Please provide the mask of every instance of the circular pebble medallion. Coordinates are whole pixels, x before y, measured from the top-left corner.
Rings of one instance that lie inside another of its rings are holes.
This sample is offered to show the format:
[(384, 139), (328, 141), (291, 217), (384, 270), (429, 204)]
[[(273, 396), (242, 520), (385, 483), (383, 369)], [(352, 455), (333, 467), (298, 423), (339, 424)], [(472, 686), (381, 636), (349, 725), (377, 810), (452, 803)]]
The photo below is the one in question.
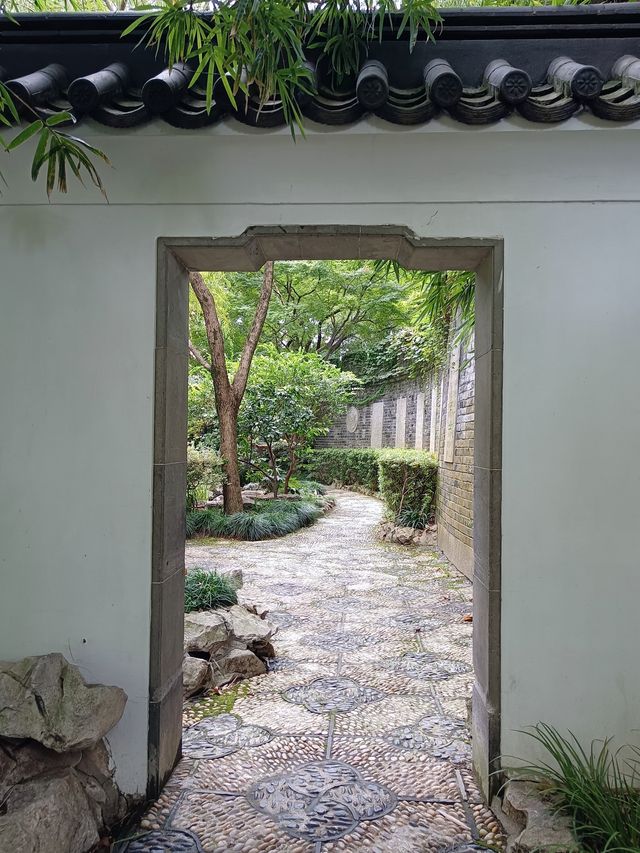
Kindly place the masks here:
[(304, 706), (308, 710), (317, 714), (333, 712), (346, 713), (365, 704), (382, 699), (385, 694), (374, 688), (363, 686), (350, 678), (337, 676), (329, 676), (315, 679), (307, 684), (291, 687), (282, 693), (283, 698), (287, 701)]
[(196, 836), (192, 832), (177, 830), (155, 830), (125, 842), (124, 846), (115, 848), (120, 853), (202, 853), (202, 849)]
[(463, 662), (450, 659), (439, 658), (431, 653), (423, 652), (411, 652), (404, 655), (393, 667), (396, 672), (414, 678), (429, 681), (439, 681), (446, 680), (460, 674), (468, 673), (472, 670), (471, 666)]
[(243, 725), (239, 717), (231, 714), (222, 714), (216, 717), (207, 717), (186, 730), (183, 737), (183, 753), (186, 757), (211, 760), (224, 757), (246, 747), (254, 747), (266, 744), (274, 737), (268, 729), (253, 725)]
[(347, 835), (362, 821), (375, 820), (387, 814), (395, 808), (397, 801), (395, 794), (376, 782), (364, 779), (356, 769), (341, 762), (328, 760), (309, 763), (292, 772), (288, 772), (259, 781), (252, 786), (247, 793), (247, 799), (254, 808), (272, 818), (281, 829), (290, 835), (313, 843), (333, 841)]

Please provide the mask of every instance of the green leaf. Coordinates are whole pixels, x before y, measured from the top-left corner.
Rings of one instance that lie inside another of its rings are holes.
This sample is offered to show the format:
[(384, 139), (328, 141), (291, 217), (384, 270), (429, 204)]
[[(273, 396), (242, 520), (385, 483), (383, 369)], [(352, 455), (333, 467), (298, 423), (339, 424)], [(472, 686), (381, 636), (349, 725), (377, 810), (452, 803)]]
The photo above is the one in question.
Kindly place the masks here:
[(40, 120), (36, 120), (29, 125), (15, 137), (10, 142), (7, 147), (7, 151), (13, 150), (41, 131), (44, 126), (43, 122)]
[(71, 123), (75, 124), (76, 121), (74, 116), (68, 111), (64, 111), (56, 114), (48, 118), (45, 123), (49, 127), (53, 127), (63, 123)]
[(31, 177), (34, 182), (37, 180), (40, 170), (46, 158), (46, 149), (49, 133), (47, 128), (43, 128), (40, 134), (40, 138), (33, 158), (31, 172)]

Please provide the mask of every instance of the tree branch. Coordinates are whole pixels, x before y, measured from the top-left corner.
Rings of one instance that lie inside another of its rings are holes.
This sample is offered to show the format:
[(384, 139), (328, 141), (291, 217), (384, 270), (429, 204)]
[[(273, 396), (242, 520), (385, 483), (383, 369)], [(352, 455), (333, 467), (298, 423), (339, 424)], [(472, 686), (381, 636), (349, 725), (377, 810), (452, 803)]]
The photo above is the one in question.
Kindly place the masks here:
[(190, 283), (202, 310), (211, 358), (210, 370), (218, 396), (228, 396), (231, 391), (227, 370), (224, 346), (224, 339), (214, 300), (201, 274), (197, 272), (190, 272), (189, 277)]
[(198, 364), (203, 367), (210, 373), (212, 368), (210, 363), (209, 363), (195, 346), (191, 340), (190, 340), (188, 345), (190, 354), (193, 360)]
[(265, 264), (262, 284), (258, 304), (255, 311), (251, 328), (246, 340), (232, 386), (238, 406), (241, 401), (245, 390), (254, 353), (260, 338), (268, 310), (273, 287), (274, 263), (270, 261)]

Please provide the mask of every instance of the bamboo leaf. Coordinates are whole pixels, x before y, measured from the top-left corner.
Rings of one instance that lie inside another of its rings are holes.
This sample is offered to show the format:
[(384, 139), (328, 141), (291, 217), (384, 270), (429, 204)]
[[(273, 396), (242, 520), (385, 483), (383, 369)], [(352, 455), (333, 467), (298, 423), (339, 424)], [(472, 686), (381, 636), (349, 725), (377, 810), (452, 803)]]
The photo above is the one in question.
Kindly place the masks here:
[(44, 126), (43, 122), (40, 120), (36, 120), (29, 125), (15, 137), (10, 141), (7, 147), (7, 151), (13, 150), (41, 131)]
[(45, 123), (49, 127), (54, 127), (60, 124), (70, 122), (75, 124), (75, 118), (69, 111), (64, 111), (48, 118)]

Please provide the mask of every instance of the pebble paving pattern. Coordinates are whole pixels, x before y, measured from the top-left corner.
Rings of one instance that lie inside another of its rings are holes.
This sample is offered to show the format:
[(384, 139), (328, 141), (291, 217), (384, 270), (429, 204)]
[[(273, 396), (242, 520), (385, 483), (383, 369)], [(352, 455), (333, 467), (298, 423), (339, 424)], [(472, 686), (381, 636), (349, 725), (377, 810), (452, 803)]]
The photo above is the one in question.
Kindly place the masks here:
[(268, 609), (279, 629), (273, 641), (277, 655), (267, 674), (246, 683), (231, 709), (222, 709), (212, 700), (193, 700), (185, 705), (184, 756), (168, 785), (140, 823), (139, 835), (120, 848), (127, 853), (330, 853), (337, 850), (361, 853), (461, 853), (505, 847), (501, 827), (482, 799), (471, 772), (471, 749), (466, 708), (472, 685), (471, 646), (471, 586), (437, 551), (378, 543), (372, 533), (382, 514), (381, 503), (370, 497), (336, 491), (337, 507), (309, 528), (276, 541), (187, 544), (187, 565), (211, 568), (239, 567), (245, 577), (239, 600)]

